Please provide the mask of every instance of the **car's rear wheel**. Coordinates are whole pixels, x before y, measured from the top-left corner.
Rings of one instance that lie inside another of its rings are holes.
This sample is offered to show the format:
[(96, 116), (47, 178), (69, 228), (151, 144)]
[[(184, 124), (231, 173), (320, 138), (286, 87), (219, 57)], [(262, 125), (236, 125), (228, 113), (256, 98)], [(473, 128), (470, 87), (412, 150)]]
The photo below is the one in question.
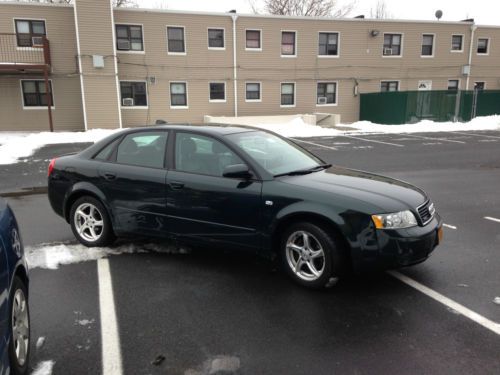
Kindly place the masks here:
[(315, 224), (306, 222), (298, 223), (292, 225), (283, 232), (281, 240), (281, 257), (283, 266), (288, 274), (298, 283), (304, 286), (314, 288), (322, 288), (333, 284), (338, 280), (338, 276), (340, 272), (341, 262), (340, 254), (336, 244), (334, 238), (321, 227)]
[(26, 287), (22, 280), (16, 276), (14, 279), (11, 290), (9, 312), (10, 310), (10, 330), (11, 338), (9, 344), (9, 356), (11, 371), (13, 375), (27, 375), (30, 351), (30, 320), (28, 300), (28, 295)]
[(112, 244), (115, 239), (110, 219), (105, 208), (100, 201), (90, 196), (85, 196), (76, 200), (72, 206), (70, 216), (70, 221), (73, 233), (80, 243), (88, 247), (105, 246)]

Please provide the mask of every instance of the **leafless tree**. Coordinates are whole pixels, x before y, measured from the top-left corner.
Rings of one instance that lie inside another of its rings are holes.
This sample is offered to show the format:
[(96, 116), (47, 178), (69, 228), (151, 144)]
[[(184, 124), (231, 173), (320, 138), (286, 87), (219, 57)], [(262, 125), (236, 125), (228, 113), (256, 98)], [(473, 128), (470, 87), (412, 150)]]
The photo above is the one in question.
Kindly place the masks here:
[(356, 4), (355, 0), (349, 2), (345, 4), (341, 5), (338, 0), (263, 0), (261, 9), (259, 6), (260, 2), (256, 0), (249, 0), (250, 6), (255, 13), (267, 13), (277, 15), (312, 16), (310, 17), (345, 17), (353, 10)]
[(378, 0), (375, 6), (375, 8), (371, 8), (370, 11), (370, 18), (381, 19), (393, 18), (393, 15), (388, 11), (387, 6), (385, 0)]

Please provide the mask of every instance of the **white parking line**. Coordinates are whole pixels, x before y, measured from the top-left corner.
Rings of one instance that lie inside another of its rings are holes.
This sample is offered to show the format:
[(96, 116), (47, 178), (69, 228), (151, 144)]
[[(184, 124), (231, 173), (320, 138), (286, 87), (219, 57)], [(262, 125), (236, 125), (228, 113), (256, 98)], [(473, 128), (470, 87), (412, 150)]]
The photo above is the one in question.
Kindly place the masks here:
[(101, 329), (102, 357), (102, 375), (119, 375), (123, 374), (120, 342), (114, 300), (111, 277), (108, 258), (97, 260), (99, 287), (100, 319)]
[(411, 134), (405, 134), (405, 136), (422, 139), (438, 141), (442, 141), (455, 143), (466, 144), (466, 142), (454, 140), (450, 140), (445, 138), (439, 138), (423, 136), (419, 136)]
[(334, 150), (338, 150), (337, 148), (320, 144), (308, 141), (306, 141), (294, 138), (289, 138), (292, 139), (294, 141), (308, 144), (313, 145), (320, 147), (322, 147), (328, 149)]
[(386, 271), (392, 276), (411, 287), (417, 290), (438, 302), (446, 306), (495, 333), (500, 336), (500, 324), (490, 320), (462, 305), (435, 291), (397, 271)]
[(495, 218), (493, 217), (485, 216), (484, 219), (496, 222), (499, 222), (500, 224), (500, 219)]
[(405, 147), (404, 145), (392, 143), (379, 141), (368, 139), (357, 137), (345, 135), (339, 135), (340, 137), (344, 137), (352, 139), (361, 140), (361, 141), (377, 143), (382, 144), (394, 146), (399, 147)]
[(456, 230), (458, 228), (455, 226), (451, 225), (444, 223), (443, 222), (443, 227), (446, 227), (447, 228)]
[(500, 139), (500, 136), (495, 136), (487, 135), (477, 134), (466, 132), (449, 132), (453, 134), (455, 134), (454, 133), (463, 135), (467, 135), (479, 137), (491, 138), (496, 139)]

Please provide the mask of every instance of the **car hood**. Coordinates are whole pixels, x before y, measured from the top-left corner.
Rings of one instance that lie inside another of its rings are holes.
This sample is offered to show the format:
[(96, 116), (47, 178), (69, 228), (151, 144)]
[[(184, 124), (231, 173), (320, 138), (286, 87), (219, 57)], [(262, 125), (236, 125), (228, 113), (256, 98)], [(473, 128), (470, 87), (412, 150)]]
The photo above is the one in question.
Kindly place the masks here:
[(412, 185), (402, 181), (387, 177), (362, 171), (349, 169), (336, 166), (333, 166), (325, 170), (304, 175), (289, 177), (283, 180), (283, 182), (325, 192), (361, 200), (379, 208), (381, 212), (392, 212), (405, 209), (415, 209), (428, 199), (424, 191)]

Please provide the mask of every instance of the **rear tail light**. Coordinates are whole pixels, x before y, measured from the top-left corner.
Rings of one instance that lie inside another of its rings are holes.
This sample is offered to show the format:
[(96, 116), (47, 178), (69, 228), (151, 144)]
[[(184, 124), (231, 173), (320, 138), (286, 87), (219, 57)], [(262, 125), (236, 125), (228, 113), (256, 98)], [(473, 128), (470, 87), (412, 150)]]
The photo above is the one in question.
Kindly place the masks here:
[(46, 175), (50, 176), (53, 171), (55, 165), (56, 159), (57, 158), (55, 158), (51, 160), (48, 167), (48, 174)]

